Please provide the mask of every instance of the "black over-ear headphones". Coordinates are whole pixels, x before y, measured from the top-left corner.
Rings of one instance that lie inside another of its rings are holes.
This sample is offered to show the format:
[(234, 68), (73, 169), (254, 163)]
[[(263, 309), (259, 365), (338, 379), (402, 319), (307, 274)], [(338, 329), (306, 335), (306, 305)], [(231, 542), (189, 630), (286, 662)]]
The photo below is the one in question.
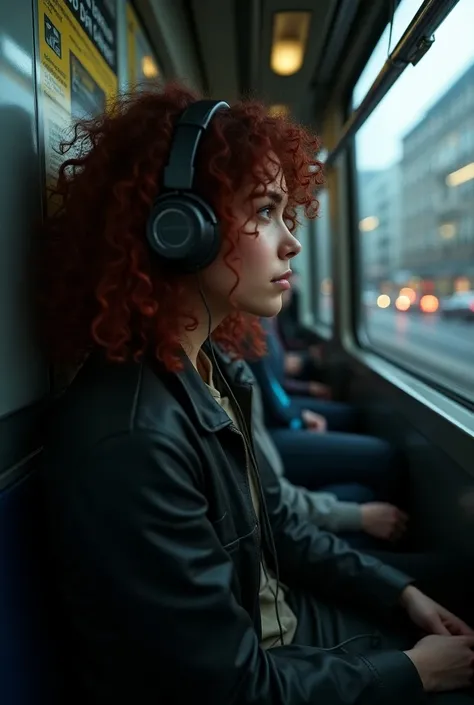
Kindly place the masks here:
[(168, 163), (164, 171), (163, 189), (164, 193), (155, 200), (147, 224), (147, 239), (153, 251), (163, 260), (183, 272), (196, 272), (208, 266), (218, 254), (220, 243), (220, 236), (217, 217), (210, 205), (193, 192), (195, 168), (195, 160), (198, 146), (215, 113), (230, 106), (224, 101), (202, 100), (194, 103), (187, 108), (178, 121), (175, 129)]

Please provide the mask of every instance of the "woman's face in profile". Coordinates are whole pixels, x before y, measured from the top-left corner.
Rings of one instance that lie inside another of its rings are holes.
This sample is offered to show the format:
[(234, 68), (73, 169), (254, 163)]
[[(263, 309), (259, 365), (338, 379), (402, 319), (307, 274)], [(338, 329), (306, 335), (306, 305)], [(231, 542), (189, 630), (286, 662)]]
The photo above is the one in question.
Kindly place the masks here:
[(239, 311), (261, 317), (271, 317), (277, 315), (281, 309), (283, 295), (288, 289), (288, 271), (291, 267), (291, 259), (301, 251), (301, 245), (288, 229), (284, 217), (288, 198), (285, 179), (280, 167), (272, 162), (273, 180), (254, 193), (254, 186), (245, 187), (236, 195), (234, 203), (234, 213), (241, 227), (236, 249), (227, 256), (229, 245), (225, 242), (218, 257), (203, 273), (202, 278), (206, 293), (215, 310), (229, 313), (232, 309), (230, 294), (236, 283), (238, 273), (239, 281), (232, 295), (232, 301)]

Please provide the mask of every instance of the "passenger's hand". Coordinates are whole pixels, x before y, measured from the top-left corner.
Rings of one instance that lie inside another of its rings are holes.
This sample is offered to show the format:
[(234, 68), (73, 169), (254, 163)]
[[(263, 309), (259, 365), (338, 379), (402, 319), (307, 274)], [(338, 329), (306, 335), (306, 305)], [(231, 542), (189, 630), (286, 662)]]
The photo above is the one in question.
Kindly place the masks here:
[(429, 634), (474, 636), (474, 632), (467, 624), (443, 607), (430, 598), (413, 585), (409, 585), (403, 592), (400, 599), (400, 603), (406, 610), (412, 621)]
[(327, 423), (326, 419), (322, 416), (310, 410), (303, 410), (301, 414), (304, 423), (306, 428), (307, 429), (313, 432), (322, 433), (326, 432), (327, 428)]
[(465, 688), (471, 686), (474, 673), (474, 654), (472, 650), (474, 646), (474, 636), (449, 636), (431, 635), (424, 638), (415, 645), (413, 649), (405, 652), (417, 669), (425, 691), (430, 692), (439, 692)]
[(400, 539), (406, 531), (408, 518), (406, 514), (396, 507), (388, 503), (380, 502), (372, 502), (361, 505), (362, 517), (362, 529), (368, 534), (376, 538), (392, 541), (394, 542)]
[(311, 381), (308, 383), (309, 387), (309, 391), (310, 395), (322, 399), (331, 399), (331, 392), (330, 388), (326, 385), (318, 382)]
[(296, 376), (302, 371), (303, 367), (303, 360), (301, 356), (297, 353), (286, 353), (285, 358), (284, 365), (286, 374), (292, 376)]

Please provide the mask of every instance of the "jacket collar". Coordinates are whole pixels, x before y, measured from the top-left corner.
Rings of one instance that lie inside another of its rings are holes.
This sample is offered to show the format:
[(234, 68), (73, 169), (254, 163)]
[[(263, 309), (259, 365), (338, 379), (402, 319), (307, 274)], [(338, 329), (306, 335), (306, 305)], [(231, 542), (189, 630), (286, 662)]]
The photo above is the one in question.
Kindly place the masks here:
[[(232, 423), (227, 414), (213, 398), (201, 377), (185, 353), (183, 352), (182, 356), (183, 368), (179, 373), (171, 373), (176, 379), (185, 396), (186, 404), (191, 410), (197, 421), (204, 430), (214, 432), (228, 426)], [(246, 364), (241, 360), (232, 358), (221, 350), (217, 345), (207, 342), (203, 345), (203, 349), (212, 362), (213, 358), (211, 346), (218, 364), (219, 370), (214, 369), (214, 373), (222, 374), (234, 393), (241, 408), (242, 404), (248, 409), (243, 409), (244, 413), (250, 408), (251, 390), (253, 379), (252, 373)]]

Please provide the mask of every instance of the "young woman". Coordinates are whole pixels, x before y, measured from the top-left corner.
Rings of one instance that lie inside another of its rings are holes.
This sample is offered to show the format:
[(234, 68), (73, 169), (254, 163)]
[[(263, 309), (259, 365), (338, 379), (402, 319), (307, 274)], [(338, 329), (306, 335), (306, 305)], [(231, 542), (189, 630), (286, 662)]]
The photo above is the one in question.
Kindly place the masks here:
[(413, 648), (414, 635), (405, 630), (403, 639), (377, 629), (369, 621), (336, 610), (335, 595), (385, 613), (403, 608), (415, 624), (429, 632), (472, 633), (464, 623), (420, 592), (406, 575), (350, 550), (346, 544), (299, 521), (281, 502), (278, 486), (262, 470), (262, 483), (250, 429), (251, 388), (240, 360), (225, 365), (220, 352), (207, 342), (210, 336), (238, 357), (246, 346), (262, 353), (261, 333), (254, 318), (277, 315), (292, 259), (301, 250), (295, 235), (297, 207), (309, 218), (318, 212), (313, 190), (322, 182), (317, 140), (301, 127), (268, 115), (260, 104), (212, 105), (175, 85), (119, 102), (107, 115), (77, 127), (73, 156), (62, 167), (55, 195), (61, 206), (46, 224), (43, 273), (45, 341), (53, 361), (71, 368), (73, 380), (55, 406), (45, 444), (45, 474), (64, 643), (60, 644), (70, 681), (63, 701), (96, 705), (182, 703), (230, 704), (389, 703), (418, 698), (425, 689), (445, 689), (466, 685), (471, 675), (471, 637), (430, 637)]

